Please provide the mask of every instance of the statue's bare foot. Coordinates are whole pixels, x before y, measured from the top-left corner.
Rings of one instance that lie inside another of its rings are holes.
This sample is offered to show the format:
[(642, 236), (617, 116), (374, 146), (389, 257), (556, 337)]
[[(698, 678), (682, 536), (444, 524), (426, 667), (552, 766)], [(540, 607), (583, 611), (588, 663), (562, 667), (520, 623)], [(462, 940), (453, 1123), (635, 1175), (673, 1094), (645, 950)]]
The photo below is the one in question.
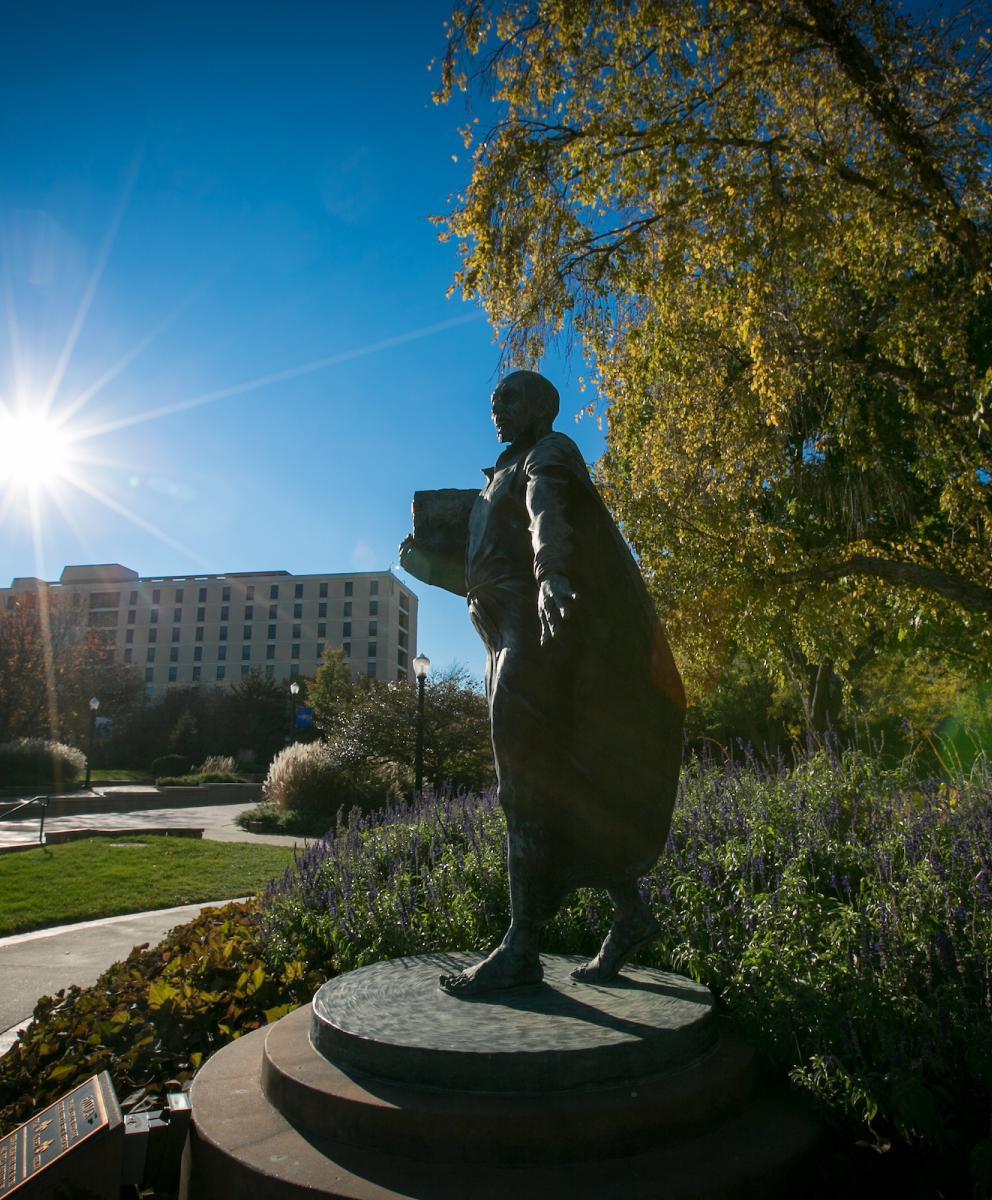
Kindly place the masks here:
[(630, 960), (637, 952), (652, 941), (660, 931), (659, 923), (648, 912), (614, 923), (597, 955), (588, 962), (574, 969), (570, 974), (573, 979), (584, 982), (607, 982), (616, 978), (624, 964)]
[(543, 977), (543, 970), (538, 957), (522, 956), (501, 945), (480, 963), (456, 975), (440, 976), (439, 983), (441, 989), (451, 995), (466, 998), (540, 983)]

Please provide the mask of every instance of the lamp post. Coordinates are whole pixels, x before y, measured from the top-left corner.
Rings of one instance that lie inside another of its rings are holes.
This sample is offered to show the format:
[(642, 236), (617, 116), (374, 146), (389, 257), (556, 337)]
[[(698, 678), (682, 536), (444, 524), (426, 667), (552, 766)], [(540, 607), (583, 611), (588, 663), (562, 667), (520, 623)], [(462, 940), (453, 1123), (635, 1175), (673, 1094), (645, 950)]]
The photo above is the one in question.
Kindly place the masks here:
[(426, 655), (419, 654), (412, 663), (417, 682), (418, 692), (418, 704), (415, 771), (416, 782), (415, 787), (417, 798), (422, 794), (423, 784), (424, 713), (424, 700), (426, 679), (430, 668), (430, 660)]
[(91, 765), (94, 745), (97, 709), (99, 709), (100, 703), (99, 699), (95, 695), (90, 698), (89, 703), (90, 714), (88, 747), (85, 780), (84, 786), (89, 789), (91, 780)]
[(296, 700), (300, 690), (300, 684), (294, 680), (290, 685), (289, 689), (291, 694), (290, 709), (290, 732), (288, 740), (290, 742), (295, 741), (296, 704)]

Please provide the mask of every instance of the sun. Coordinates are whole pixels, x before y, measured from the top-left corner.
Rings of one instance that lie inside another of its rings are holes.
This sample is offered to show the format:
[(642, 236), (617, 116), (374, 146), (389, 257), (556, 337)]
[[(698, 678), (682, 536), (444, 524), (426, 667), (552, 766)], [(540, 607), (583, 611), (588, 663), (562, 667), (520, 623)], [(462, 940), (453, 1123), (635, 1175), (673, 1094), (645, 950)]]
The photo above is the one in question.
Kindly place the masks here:
[(59, 421), (52, 416), (30, 411), (13, 412), (0, 410), (0, 486), (15, 487), (23, 489), (52, 488), (66, 475), (71, 459), (70, 448), (71, 440), (63, 430)]

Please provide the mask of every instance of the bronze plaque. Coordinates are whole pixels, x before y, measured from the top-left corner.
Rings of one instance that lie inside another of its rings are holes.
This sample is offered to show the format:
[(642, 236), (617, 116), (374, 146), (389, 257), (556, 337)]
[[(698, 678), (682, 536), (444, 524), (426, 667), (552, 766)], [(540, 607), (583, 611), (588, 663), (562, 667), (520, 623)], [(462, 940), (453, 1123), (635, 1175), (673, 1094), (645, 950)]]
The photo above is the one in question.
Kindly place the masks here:
[(109, 1076), (102, 1073), (90, 1078), (0, 1140), (0, 1198), (16, 1194), (22, 1186), (108, 1126), (116, 1115), (117, 1103)]

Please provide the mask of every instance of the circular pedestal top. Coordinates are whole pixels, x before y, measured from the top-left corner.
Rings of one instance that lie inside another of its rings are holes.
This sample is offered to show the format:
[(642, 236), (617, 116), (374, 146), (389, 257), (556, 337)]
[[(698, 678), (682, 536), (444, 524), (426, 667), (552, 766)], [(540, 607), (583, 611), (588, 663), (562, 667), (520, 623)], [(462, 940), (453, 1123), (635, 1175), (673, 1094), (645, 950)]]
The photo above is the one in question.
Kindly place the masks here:
[(579, 983), (568, 974), (582, 957), (543, 955), (544, 979), (540, 985), (464, 1000), (440, 991), (438, 976), (462, 970), (483, 958), (481, 954), (455, 953), (418, 956), (374, 964), (329, 981), (314, 996), (310, 1038), (316, 1049), (337, 1066), (392, 1081), (421, 1086), (486, 1091), (543, 1092), (595, 1086), (681, 1068), (713, 1047), (718, 1037), (712, 993), (684, 977), (649, 968), (629, 967), (611, 984)]

